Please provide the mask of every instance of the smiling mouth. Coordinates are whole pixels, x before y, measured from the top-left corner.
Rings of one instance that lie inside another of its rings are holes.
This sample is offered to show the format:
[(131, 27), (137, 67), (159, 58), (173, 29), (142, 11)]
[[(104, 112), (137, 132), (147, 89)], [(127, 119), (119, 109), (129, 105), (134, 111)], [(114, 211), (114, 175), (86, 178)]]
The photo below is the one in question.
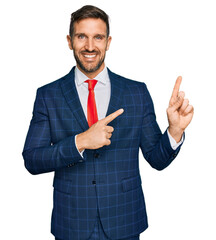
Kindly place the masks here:
[(88, 59), (96, 57), (96, 53), (95, 55), (84, 55), (85, 58), (90, 58)]

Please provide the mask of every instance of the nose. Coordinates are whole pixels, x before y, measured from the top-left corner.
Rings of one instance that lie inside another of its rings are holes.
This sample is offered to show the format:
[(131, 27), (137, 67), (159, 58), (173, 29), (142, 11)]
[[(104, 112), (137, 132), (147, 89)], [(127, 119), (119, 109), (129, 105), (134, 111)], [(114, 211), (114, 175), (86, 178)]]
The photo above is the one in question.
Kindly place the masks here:
[(89, 51), (93, 51), (94, 49), (94, 42), (92, 38), (88, 38), (86, 42), (85, 49)]

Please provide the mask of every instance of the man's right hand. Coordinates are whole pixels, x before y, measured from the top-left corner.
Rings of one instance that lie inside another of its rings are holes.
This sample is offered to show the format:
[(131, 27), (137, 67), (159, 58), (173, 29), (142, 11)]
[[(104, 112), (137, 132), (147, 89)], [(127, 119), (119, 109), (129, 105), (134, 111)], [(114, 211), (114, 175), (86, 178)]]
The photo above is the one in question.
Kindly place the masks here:
[(107, 126), (107, 124), (114, 120), (116, 118), (124, 112), (124, 109), (120, 109), (102, 119), (98, 121), (94, 124), (86, 131), (77, 135), (76, 140), (76, 145), (77, 147), (80, 152), (84, 150), (85, 149), (97, 149), (102, 147), (105, 145), (110, 145), (111, 143), (110, 139), (114, 130), (115, 129), (111, 126)]

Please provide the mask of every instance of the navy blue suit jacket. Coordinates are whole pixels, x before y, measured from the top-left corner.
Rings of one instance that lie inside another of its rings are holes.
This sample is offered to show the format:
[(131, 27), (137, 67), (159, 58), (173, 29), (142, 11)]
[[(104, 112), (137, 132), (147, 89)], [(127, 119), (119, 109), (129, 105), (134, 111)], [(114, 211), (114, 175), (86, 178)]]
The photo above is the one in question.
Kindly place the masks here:
[(168, 166), (177, 155), (180, 146), (174, 151), (170, 145), (167, 133), (162, 134), (157, 124), (152, 101), (149, 93), (144, 83), (127, 79), (108, 71), (111, 83), (111, 98), (106, 116), (123, 107), (124, 113), (112, 121), (109, 125), (115, 127), (111, 140), (111, 144), (95, 150), (85, 149), (83, 159), (75, 146), (75, 135), (85, 131), (89, 128), (79, 98), (75, 85), (73, 68), (70, 73), (58, 80), (38, 89), (34, 107), (33, 114), (23, 152), (25, 165), (30, 173), (37, 174), (55, 171), (54, 184), (54, 203), (52, 216), (51, 231), (57, 237), (65, 240), (76, 239), (83, 240), (88, 238), (94, 226), (98, 207), (101, 221), (105, 232), (112, 239), (119, 239), (137, 235), (146, 229), (148, 225), (139, 167), (139, 147), (145, 158), (152, 167), (161, 170)]

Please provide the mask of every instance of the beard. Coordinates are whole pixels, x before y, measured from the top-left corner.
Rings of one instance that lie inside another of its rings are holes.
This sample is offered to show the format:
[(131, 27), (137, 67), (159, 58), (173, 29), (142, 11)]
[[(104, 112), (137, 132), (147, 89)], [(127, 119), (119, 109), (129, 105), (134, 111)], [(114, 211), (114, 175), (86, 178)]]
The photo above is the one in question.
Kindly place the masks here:
[[(76, 53), (75, 52), (74, 50), (74, 57), (76, 61), (78, 66), (85, 72), (88, 73), (92, 73), (98, 70), (104, 62), (105, 56), (105, 55), (102, 57), (96, 65), (97, 66), (91, 66), (91, 65), (87, 68), (84, 64), (80, 59)], [(85, 51), (85, 53), (94, 53), (98, 54), (94, 51)]]

